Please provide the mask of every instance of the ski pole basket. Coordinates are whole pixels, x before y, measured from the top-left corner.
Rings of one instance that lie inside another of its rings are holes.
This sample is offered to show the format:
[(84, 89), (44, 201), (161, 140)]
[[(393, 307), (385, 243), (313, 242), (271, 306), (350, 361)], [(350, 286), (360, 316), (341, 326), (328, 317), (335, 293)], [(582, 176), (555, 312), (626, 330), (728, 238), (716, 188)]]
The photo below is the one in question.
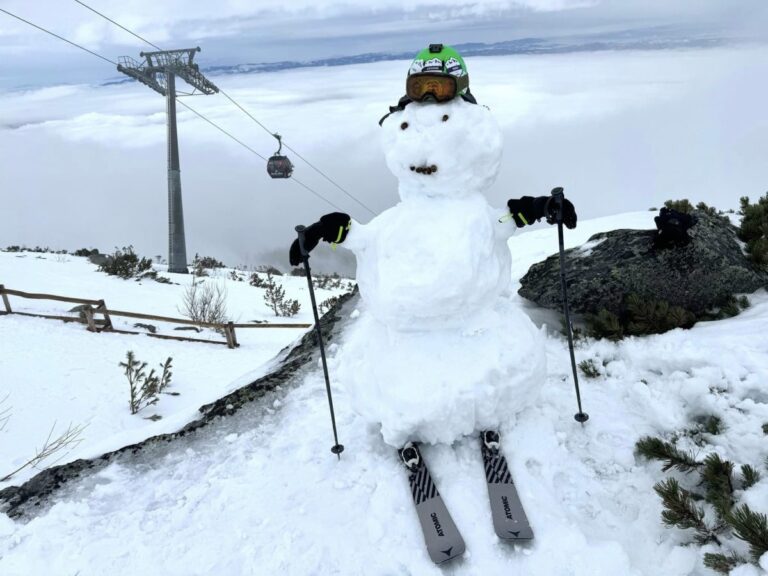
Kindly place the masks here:
[(287, 156), (280, 154), (282, 146), (281, 136), (277, 134), (272, 135), (278, 140), (279, 144), (278, 151), (268, 159), (267, 166), (267, 171), (271, 178), (289, 178), (293, 171), (293, 165)]

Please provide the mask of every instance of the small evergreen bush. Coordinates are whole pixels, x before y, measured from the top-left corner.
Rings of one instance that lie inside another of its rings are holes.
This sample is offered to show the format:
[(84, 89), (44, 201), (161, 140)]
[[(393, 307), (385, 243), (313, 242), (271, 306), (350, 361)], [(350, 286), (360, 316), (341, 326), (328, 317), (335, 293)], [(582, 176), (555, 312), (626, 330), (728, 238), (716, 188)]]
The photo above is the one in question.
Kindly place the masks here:
[(739, 238), (746, 243), (746, 251), (753, 263), (764, 270), (768, 270), (768, 192), (764, 197), (759, 198), (756, 204), (750, 204), (749, 197), (741, 197), (740, 202), (740, 209), (739, 213), (742, 217), (741, 224), (737, 234)]
[(675, 211), (688, 214), (692, 212), (694, 208), (688, 199), (674, 200), (669, 200), (665, 201), (664, 206)]
[[(671, 442), (652, 437), (644, 437), (636, 443), (636, 453), (648, 459), (663, 462), (662, 472), (674, 469), (686, 474), (697, 473), (700, 479), (690, 491), (682, 487), (676, 478), (671, 477), (657, 483), (654, 487), (663, 504), (662, 521), (667, 526), (693, 531), (693, 540), (700, 545), (713, 544), (722, 549), (728, 547), (724, 537), (731, 535), (749, 544), (750, 557), (746, 558), (732, 550), (726, 550), (722, 553), (708, 553), (704, 555), (704, 565), (725, 575), (738, 565), (750, 562), (757, 564), (762, 555), (768, 552), (768, 521), (765, 514), (752, 511), (746, 504), (737, 505), (736, 488), (747, 490), (761, 479), (759, 471), (747, 464), (740, 466), (740, 474), (736, 477), (733, 463), (723, 459), (718, 453), (712, 453), (699, 461), (692, 452), (680, 450)], [(717, 435), (722, 427), (718, 417), (709, 416), (698, 423), (698, 430)]]
[(300, 310), (300, 303), (296, 300), (290, 299), (286, 299), (284, 288), (276, 283), (273, 278), (271, 272), (267, 272), (267, 279), (264, 286), (266, 289), (263, 297), (265, 302), (274, 312), (275, 316), (279, 316), (290, 317), (296, 315)]
[(697, 320), (694, 314), (678, 306), (672, 306), (667, 301), (644, 298), (636, 294), (628, 294), (623, 304), (624, 312), (619, 316), (605, 309), (596, 314), (585, 316), (589, 336), (617, 341), (622, 339), (626, 335), (639, 335), (660, 334), (676, 328), (691, 328)]
[(316, 287), (322, 289), (338, 289), (342, 287), (342, 280), (337, 273), (333, 273), (329, 275), (326, 274), (316, 275), (313, 281)]
[(601, 374), (601, 373), (595, 364), (593, 359), (588, 359), (580, 362), (578, 365), (579, 368), (586, 378), (598, 378)]
[(257, 273), (255, 272), (251, 274), (249, 281), (249, 285), (259, 288), (264, 288), (267, 286), (267, 282)]
[(257, 271), (265, 274), (269, 274), (273, 276), (281, 276), (284, 274), (280, 270), (273, 266), (269, 265), (261, 265), (256, 268)]
[(200, 256), (196, 253), (194, 258), (193, 263), (198, 263), (201, 267), (209, 269), (219, 268), (223, 268), (226, 266), (221, 262), (212, 257), (208, 256)]
[(326, 313), (334, 306), (338, 303), (338, 297), (330, 297), (324, 301), (319, 304), (318, 309), (321, 315)]
[(121, 249), (116, 249), (114, 253), (110, 255), (104, 263), (99, 265), (98, 270), (106, 273), (110, 275), (115, 275), (124, 279), (136, 277), (138, 279), (149, 276), (154, 276), (152, 268), (152, 259), (140, 258), (134, 251), (133, 246), (128, 246)]
[(151, 369), (148, 375), (145, 370), (148, 364), (136, 359), (133, 351), (128, 351), (126, 355), (126, 361), (119, 363), (120, 367), (124, 368), (124, 372), (128, 380), (130, 393), (129, 404), (131, 414), (136, 414), (145, 407), (156, 404), (159, 400), (158, 395), (164, 391), (170, 384), (172, 376), (172, 358), (168, 357), (164, 364), (160, 364), (162, 371), (160, 375), (155, 374), (155, 369)]

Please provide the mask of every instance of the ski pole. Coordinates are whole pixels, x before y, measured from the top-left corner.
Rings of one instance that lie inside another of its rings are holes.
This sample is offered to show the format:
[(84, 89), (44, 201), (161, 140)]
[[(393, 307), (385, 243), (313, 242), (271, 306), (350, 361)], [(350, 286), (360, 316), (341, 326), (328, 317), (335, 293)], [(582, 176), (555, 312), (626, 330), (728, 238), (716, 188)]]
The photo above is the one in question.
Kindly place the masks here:
[(335, 454), (340, 460), (340, 455), (344, 448), (338, 441), (336, 424), (331, 390), (322, 334), (320, 326), (320, 322), (314, 292), (313, 285), (309, 263), (309, 254), (305, 248), (305, 234), (306, 226), (299, 225), (294, 228), (298, 234), (298, 239), (300, 252), (304, 265), (308, 282), (310, 296), (315, 322), (315, 326), (318, 339), (329, 405), (335, 445), (331, 448), (331, 452)]
[(562, 187), (556, 187), (551, 192), (551, 200), (554, 204), (555, 208), (555, 216), (558, 228), (559, 252), (560, 272), (564, 314), (567, 326), (567, 335), (574, 381), (578, 408), (578, 412), (574, 415), (574, 419), (582, 424), (588, 420), (589, 416), (582, 409), (573, 341), (573, 329), (570, 317), (565, 272), (564, 244), (563, 233), (563, 208), (564, 192)]

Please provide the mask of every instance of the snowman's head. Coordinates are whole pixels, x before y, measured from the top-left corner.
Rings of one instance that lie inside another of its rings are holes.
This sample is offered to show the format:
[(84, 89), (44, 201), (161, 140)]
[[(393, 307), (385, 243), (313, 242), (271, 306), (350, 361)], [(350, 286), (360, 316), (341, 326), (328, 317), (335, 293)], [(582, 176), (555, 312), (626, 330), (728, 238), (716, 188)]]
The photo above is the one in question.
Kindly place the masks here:
[(457, 97), (445, 103), (428, 102), (424, 103), (412, 102), (403, 109), (390, 114), (382, 124), (384, 148), (388, 167), (399, 180), (399, 195), (404, 200), (414, 197), (460, 197), (484, 191), (493, 183), (498, 173), (502, 152), (502, 136), (497, 123), (488, 109)]

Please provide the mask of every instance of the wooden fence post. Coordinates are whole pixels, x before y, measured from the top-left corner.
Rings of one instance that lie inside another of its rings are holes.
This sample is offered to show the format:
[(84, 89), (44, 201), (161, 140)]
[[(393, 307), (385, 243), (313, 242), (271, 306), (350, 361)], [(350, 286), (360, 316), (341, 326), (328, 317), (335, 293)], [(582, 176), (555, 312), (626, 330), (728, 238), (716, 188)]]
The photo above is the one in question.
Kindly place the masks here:
[(6, 292), (5, 294), (5, 289), (4, 285), (0, 284), (0, 293), (2, 294), (2, 298), (5, 306), (6, 314), (11, 314), (12, 310)]
[(105, 324), (103, 330), (112, 330), (113, 327), (109, 313), (104, 300), (102, 298), (99, 303), (98, 311), (103, 314), (105, 320)]
[(227, 325), (223, 325), (223, 329), (225, 334), (226, 339), (228, 348), (232, 349), (233, 347), (234, 349), (233, 335), (231, 331), (230, 326), (228, 323)]
[(228, 324), (229, 331), (231, 335), (232, 345), (233, 343), (233, 348), (239, 347), (239, 343), (237, 341), (234, 324), (231, 320)]
[(97, 332), (96, 326), (94, 321), (93, 310), (91, 306), (87, 305), (83, 310), (87, 325), (87, 329), (92, 332)]

